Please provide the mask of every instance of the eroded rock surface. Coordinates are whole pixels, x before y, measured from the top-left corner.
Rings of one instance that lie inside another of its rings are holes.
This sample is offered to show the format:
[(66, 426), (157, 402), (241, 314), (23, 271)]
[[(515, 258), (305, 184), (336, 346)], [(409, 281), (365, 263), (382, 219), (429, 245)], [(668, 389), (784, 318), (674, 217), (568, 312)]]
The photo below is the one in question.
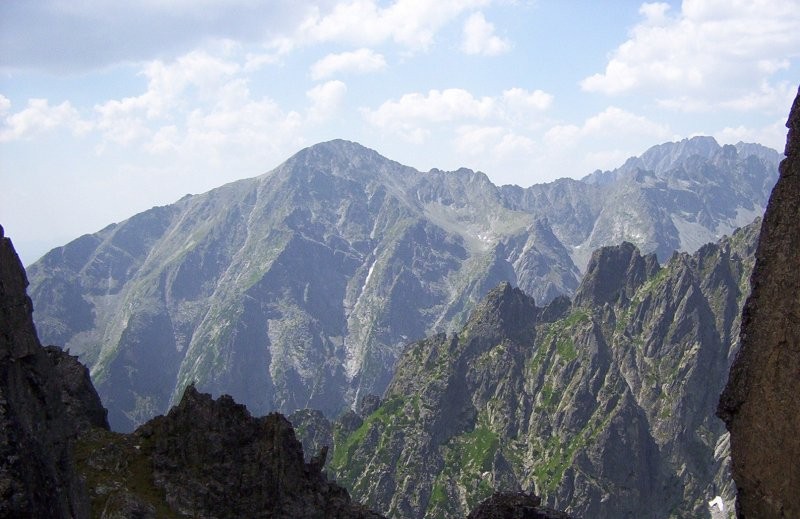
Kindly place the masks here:
[[(58, 366), (66, 367), (71, 360), (59, 353), (49, 354), (41, 347), (32, 321), (32, 303), (26, 292), (28, 283), (24, 269), (11, 243), (0, 226), (0, 517), (52, 517), (56, 518), (89, 517), (89, 500), (73, 463), (73, 443), (79, 428), (69, 411)], [(93, 403), (90, 395), (74, 395), (89, 407), (101, 406), (95, 392)]]
[(745, 305), (741, 331), (741, 350), (730, 372), (730, 379), (720, 400), (719, 413), (730, 431), (733, 475), (738, 491), (737, 508), (741, 518), (782, 517), (800, 517), (800, 256), (800, 109), (800, 92), (794, 102), (787, 124), (789, 129), (784, 160), (780, 166), (780, 178), (772, 193), (763, 222), (752, 280), (752, 292)]

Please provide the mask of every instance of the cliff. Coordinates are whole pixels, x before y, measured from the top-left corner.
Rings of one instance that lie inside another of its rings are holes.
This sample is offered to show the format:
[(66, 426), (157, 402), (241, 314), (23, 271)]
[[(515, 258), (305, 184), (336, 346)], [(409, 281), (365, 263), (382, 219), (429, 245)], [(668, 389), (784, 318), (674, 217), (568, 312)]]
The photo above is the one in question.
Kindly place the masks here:
[(74, 443), (80, 431), (92, 427), (108, 427), (104, 410), (89, 380), (88, 372), (75, 358), (57, 349), (44, 349), (39, 342), (32, 318), (32, 304), (26, 293), (27, 281), (24, 270), (10, 240), (6, 238), (0, 225), (0, 517), (26, 517), (83, 518), (89, 515), (89, 500), (74, 465)]
[(745, 305), (741, 330), (741, 349), (732, 367), (728, 383), (721, 397), (718, 412), (730, 431), (733, 476), (738, 490), (737, 510), (740, 518), (781, 517), (800, 517), (800, 371), (800, 261), (797, 256), (800, 249), (800, 91), (793, 104), (787, 124), (789, 129), (785, 153), (786, 157), (780, 165), (780, 178), (771, 195), (763, 221), (752, 280), (752, 292)]

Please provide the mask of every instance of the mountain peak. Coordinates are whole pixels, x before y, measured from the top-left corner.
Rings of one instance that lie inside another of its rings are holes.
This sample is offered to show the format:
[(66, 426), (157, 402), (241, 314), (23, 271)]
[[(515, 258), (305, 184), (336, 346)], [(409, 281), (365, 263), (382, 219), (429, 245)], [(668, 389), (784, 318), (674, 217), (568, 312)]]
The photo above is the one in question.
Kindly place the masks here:
[(524, 293), (521, 289), (514, 287), (507, 281), (501, 283), (489, 292), (473, 313), (468, 322), (466, 327), (470, 332), (477, 331), (481, 333), (488, 333), (491, 329), (507, 335), (517, 335), (526, 330), (535, 323), (539, 311), (533, 298)]
[(603, 247), (594, 251), (587, 267), (586, 273), (575, 294), (574, 306), (601, 306), (606, 303), (615, 303), (621, 299), (627, 301), (644, 281), (660, 268), (654, 254), (642, 256), (638, 248), (630, 242), (624, 242), (620, 245)]

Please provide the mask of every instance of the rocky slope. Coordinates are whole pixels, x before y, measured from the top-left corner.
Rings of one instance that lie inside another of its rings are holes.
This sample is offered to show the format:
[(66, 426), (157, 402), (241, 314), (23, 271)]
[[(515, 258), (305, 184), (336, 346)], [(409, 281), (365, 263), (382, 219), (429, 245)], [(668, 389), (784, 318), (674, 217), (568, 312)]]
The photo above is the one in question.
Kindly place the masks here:
[(618, 170), (583, 181), (565, 179), (528, 188), (494, 186), (484, 174), (467, 170), (418, 172), (353, 143), (335, 140), (303, 150), (272, 172), (153, 209), (57, 248), (29, 268), (38, 329), (46, 342), (65, 345), (89, 366), (115, 430), (130, 430), (177, 402), (189, 382), (214, 394), (230, 393), (257, 415), (276, 409), (288, 413), (307, 406), (334, 416), (367, 393), (382, 393), (391, 378), (393, 365), (405, 345), (433, 333), (456, 331), (490, 288), (507, 279), (543, 304), (562, 294), (572, 294), (593, 248), (628, 240), (664, 259), (676, 248), (691, 251), (760, 213), (777, 172), (778, 153), (756, 145), (720, 146), (712, 140), (697, 138), (654, 148)]
[(784, 160), (780, 166), (780, 177), (770, 198), (761, 231), (752, 280), (752, 292), (745, 306), (741, 331), (741, 350), (730, 372), (730, 379), (720, 400), (719, 412), (730, 432), (733, 476), (738, 490), (737, 510), (740, 518), (770, 517), (800, 517), (800, 404), (800, 272), (797, 254), (800, 249), (800, 90), (792, 108), (787, 124), (789, 129)]
[(57, 348), (42, 349), (33, 324), (31, 302), (26, 293), (27, 281), (24, 270), (10, 240), (5, 237), (0, 225), (0, 517), (30, 517), (77, 518), (89, 517), (89, 502), (83, 484), (74, 466), (74, 442), (80, 432), (92, 427), (108, 427), (104, 410), (89, 378), (88, 371), (73, 357)]
[[(462, 516), (494, 490), (536, 492), (549, 505), (582, 517), (678, 517), (708, 515), (708, 502), (719, 496), (729, 510), (735, 493), (727, 467), (727, 435), (722, 423), (713, 414), (738, 342), (738, 329), (756, 244), (758, 224), (753, 224), (714, 244), (705, 245), (693, 254), (676, 254), (661, 268), (654, 254), (643, 256), (631, 243), (600, 249), (593, 255), (586, 274), (572, 301), (560, 297), (544, 307), (508, 283), (493, 290), (457, 334), (438, 334), (407, 347), (378, 409), (342, 420), (329, 428), (335, 444), (331, 468), (358, 499), (397, 518)], [(299, 430), (324, 430), (317, 419), (313, 427), (303, 427), (303, 413), (294, 416)]]

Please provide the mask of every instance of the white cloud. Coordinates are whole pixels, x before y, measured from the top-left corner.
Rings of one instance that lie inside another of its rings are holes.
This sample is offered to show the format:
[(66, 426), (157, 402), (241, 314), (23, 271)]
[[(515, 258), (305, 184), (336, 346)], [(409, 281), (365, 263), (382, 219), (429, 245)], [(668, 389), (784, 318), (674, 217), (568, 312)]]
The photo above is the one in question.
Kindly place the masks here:
[(735, 144), (739, 142), (755, 142), (774, 149), (783, 152), (786, 143), (787, 129), (785, 125), (785, 118), (781, 118), (768, 125), (757, 128), (746, 127), (742, 125), (735, 127), (726, 127), (719, 131), (714, 133), (715, 139), (722, 144)]
[(328, 13), (323, 14), (316, 7), (301, 25), (297, 37), (304, 41), (324, 42), (329, 41), (346, 42), (362, 45), (374, 45), (388, 41), (392, 41), (411, 50), (425, 50), (433, 43), (436, 33), (445, 25), (467, 10), (488, 4), (491, 0), (397, 0), (386, 7), (381, 7), (376, 0), (350, 0), (337, 3)]
[(307, 97), (313, 102), (309, 110), (309, 119), (316, 122), (328, 119), (338, 110), (345, 95), (347, 90), (345, 83), (337, 80), (332, 80), (316, 86), (306, 92)]
[[(733, 103), (740, 109), (761, 110), (764, 103), (736, 102), (762, 90), (778, 88), (767, 83), (775, 72), (788, 68), (792, 60), (800, 56), (800, 0), (684, 0), (680, 11), (671, 16), (668, 5), (663, 3), (646, 3), (639, 8), (644, 19), (632, 29), (630, 37), (612, 53), (604, 71), (585, 78), (581, 83), (583, 90), (611, 95), (643, 90), (660, 99), (662, 106), (684, 110)], [(773, 104), (774, 109), (785, 110), (785, 106)]]
[[(37, 134), (64, 127), (76, 134), (81, 134), (89, 129), (89, 124), (81, 120), (78, 112), (68, 100), (52, 107), (47, 99), (29, 99), (27, 107), (18, 112), (5, 116), (3, 120), (3, 126), (0, 130), (0, 142), (6, 142), (21, 139), (29, 138)], [(11, 103), (5, 96), (0, 96), (0, 114), (4, 114), (11, 110)]]
[(397, 100), (388, 100), (374, 110), (363, 109), (362, 112), (367, 121), (377, 127), (396, 132), (415, 143), (430, 133), (424, 130), (426, 126), (469, 121), (492, 121), (510, 124), (523, 120), (528, 125), (533, 114), (542, 112), (551, 106), (553, 96), (540, 90), (530, 92), (520, 88), (512, 88), (495, 97), (488, 96), (476, 97), (466, 89), (430, 90), (427, 94), (417, 93), (405, 94)]
[(464, 125), (457, 128), (454, 141), (458, 152), (467, 155), (482, 155), (489, 152), (494, 158), (506, 158), (518, 154), (527, 154), (533, 151), (535, 147), (535, 141), (529, 137), (518, 134), (506, 127), (498, 126), (486, 126)]
[(669, 138), (671, 134), (667, 126), (653, 122), (642, 116), (637, 115), (616, 107), (612, 106), (584, 121), (583, 125), (556, 125), (549, 129), (544, 136), (545, 144), (559, 148), (573, 148), (579, 145), (582, 139), (593, 137), (597, 137), (618, 139), (623, 136), (637, 136), (652, 140)]
[(639, 154), (655, 143), (666, 141), (675, 137), (667, 125), (657, 123), (646, 118), (616, 107), (612, 106), (586, 119), (579, 125), (572, 124), (556, 125), (547, 130), (543, 136), (544, 154), (541, 162), (549, 164), (548, 168), (556, 168), (567, 176), (582, 176), (596, 169), (610, 169), (619, 166), (625, 158)]
[(495, 30), (494, 25), (486, 21), (484, 15), (480, 12), (473, 13), (465, 22), (463, 29), (463, 39), (461, 47), (466, 54), (492, 56), (504, 53), (511, 49), (511, 45), (509, 41), (495, 35)]
[(327, 78), (342, 72), (353, 72), (364, 73), (377, 71), (386, 68), (386, 61), (383, 55), (366, 48), (362, 48), (355, 51), (339, 53), (340, 54), (329, 54), (311, 66), (311, 75), (312, 79), (317, 80)]
[(518, 87), (503, 91), (503, 98), (506, 103), (509, 110), (518, 111), (524, 111), (533, 110), (542, 111), (548, 109), (552, 104), (553, 96), (541, 90), (537, 90), (530, 92)]

